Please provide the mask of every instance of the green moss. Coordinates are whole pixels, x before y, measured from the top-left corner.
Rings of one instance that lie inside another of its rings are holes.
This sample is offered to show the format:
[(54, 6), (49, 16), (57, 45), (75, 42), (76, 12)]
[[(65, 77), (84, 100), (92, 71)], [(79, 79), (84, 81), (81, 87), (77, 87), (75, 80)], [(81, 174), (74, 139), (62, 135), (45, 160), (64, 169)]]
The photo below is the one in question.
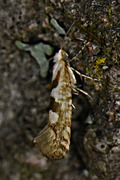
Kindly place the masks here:
[(21, 50), (28, 51), (30, 51), (31, 55), (35, 58), (40, 67), (40, 74), (42, 77), (46, 77), (49, 66), (49, 63), (46, 57), (46, 55), (50, 55), (52, 54), (52, 50), (53, 50), (51, 46), (46, 44), (40, 43), (35, 45), (31, 45), (23, 43), (19, 41), (16, 41), (15, 43), (17, 47)]
[(54, 27), (58, 34), (65, 35), (66, 33), (64, 30), (53, 17), (50, 22), (53, 27)]
[(104, 77), (104, 72), (105, 74), (106, 69), (108, 69), (108, 65), (107, 67), (106, 62), (107, 64), (106, 59), (108, 58), (104, 57), (101, 57), (103, 58), (98, 57), (96, 60), (95, 64), (92, 66), (87, 67), (86, 70), (86, 71), (90, 76), (91, 78), (92, 76), (93, 80), (95, 79), (96, 80), (92, 82), (94, 83), (93, 84), (96, 88), (96, 90), (100, 90), (102, 87), (102, 85), (103, 81), (102, 81)]
[(96, 74), (96, 77), (99, 79), (101, 79), (101, 75), (103, 75), (104, 68), (105, 70), (107, 68), (106, 63), (106, 57), (102, 58), (98, 57), (98, 59), (96, 61), (95, 66), (94, 64), (92, 71), (93, 69), (93, 73), (91, 73), (90, 74), (89, 69), (87, 66), (86, 71), (87, 72), (89, 72), (91, 77), (93, 78)]
[(94, 67), (95, 71), (100, 75), (102, 75), (103, 71), (103, 65), (105, 64), (106, 58), (99, 58), (98, 56), (98, 60), (97, 58), (96, 63)]

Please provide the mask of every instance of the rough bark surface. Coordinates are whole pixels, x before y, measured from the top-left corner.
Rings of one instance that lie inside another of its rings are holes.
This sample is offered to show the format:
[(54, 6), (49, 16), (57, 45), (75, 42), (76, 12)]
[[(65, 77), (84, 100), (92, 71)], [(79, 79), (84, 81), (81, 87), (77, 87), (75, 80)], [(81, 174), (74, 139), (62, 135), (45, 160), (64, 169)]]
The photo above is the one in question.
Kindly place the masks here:
[[(120, 180), (120, 1), (114, 0), (107, 1), (89, 0), (62, 0), (58, 2), (53, 0), (39, 1), (30, 0), (18, 1), (12, 0), (6, 1), (0, 0), (0, 7), (0, 86), (0, 163), (0, 179), (5, 180), (49, 180), (53, 179), (58, 180), (88, 180)], [(33, 139), (37, 134), (47, 123), (50, 91), (48, 87), (51, 77), (53, 64), (50, 61), (50, 67), (46, 78), (40, 77), (40, 70), (39, 66), (33, 57), (27, 52), (19, 50), (15, 45), (16, 40), (31, 44), (35, 44), (42, 42), (50, 44), (54, 49), (55, 54), (61, 46), (70, 56), (70, 58), (74, 57), (86, 43), (86, 45), (81, 54), (77, 57), (78, 61), (72, 61), (72, 65), (78, 70), (94, 78), (99, 79), (99, 81), (89, 81), (87, 80), (81, 81), (77, 75), (78, 83), (82, 84), (81, 88), (88, 92), (93, 97), (92, 101), (84, 95), (73, 96), (73, 103), (77, 109), (73, 109), (72, 127), (71, 148), (66, 158), (59, 161), (49, 161), (38, 152), (34, 146)], [(59, 24), (67, 31), (74, 22), (67, 36), (63, 36), (59, 35), (50, 23), (51, 18), (56, 19)]]

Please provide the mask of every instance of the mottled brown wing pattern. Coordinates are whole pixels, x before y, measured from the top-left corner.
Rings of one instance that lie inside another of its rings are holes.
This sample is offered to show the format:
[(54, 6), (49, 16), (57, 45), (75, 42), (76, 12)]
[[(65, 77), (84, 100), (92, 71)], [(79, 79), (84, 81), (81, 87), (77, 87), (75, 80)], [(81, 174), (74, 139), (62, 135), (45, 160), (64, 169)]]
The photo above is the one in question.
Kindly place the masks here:
[(73, 89), (76, 83), (76, 80), (72, 71), (69, 65), (64, 58), (68, 56), (66, 52), (62, 50), (58, 50), (60, 51), (55, 55), (54, 60), (55, 64), (53, 69), (53, 73), (52, 82), (53, 88), (51, 92), (50, 99), (50, 107), (49, 114), (48, 123), (45, 127), (38, 135), (34, 140), (34, 141), (40, 152), (47, 157), (52, 160), (56, 159), (60, 159), (64, 157), (69, 149), (71, 132), (71, 126), (72, 106), (72, 87)]

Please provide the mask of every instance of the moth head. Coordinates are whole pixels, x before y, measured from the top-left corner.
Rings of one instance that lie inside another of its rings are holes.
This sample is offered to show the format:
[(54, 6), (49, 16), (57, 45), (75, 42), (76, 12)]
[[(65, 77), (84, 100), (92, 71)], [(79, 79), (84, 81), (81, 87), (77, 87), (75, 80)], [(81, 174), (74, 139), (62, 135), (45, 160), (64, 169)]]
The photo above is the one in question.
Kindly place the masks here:
[(57, 62), (61, 60), (68, 61), (68, 55), (64, 50), (60, 49), (58, 52), (58, 54), (57, 52), (54, 58), (54, 62)]

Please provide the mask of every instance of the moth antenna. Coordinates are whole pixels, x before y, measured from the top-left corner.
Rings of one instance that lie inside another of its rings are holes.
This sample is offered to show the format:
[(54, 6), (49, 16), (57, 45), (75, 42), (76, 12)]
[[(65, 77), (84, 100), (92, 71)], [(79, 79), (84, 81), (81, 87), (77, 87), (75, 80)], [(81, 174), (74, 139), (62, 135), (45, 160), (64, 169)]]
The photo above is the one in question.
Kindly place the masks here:
[(53, 57), (49, 58), (48, 61), (50, 61), (54, 59), (54, 55)]
[(76, 21), (74, 21), (69, 28), (65, 35), (65, 37), (68, 35), (74, 25)]
[[(47, 60), (50, 61), (54, 59), (54, 56), (52, 56), (52, 57)], [(60, 48), (62, 50), (63, 49), (62, 46), (62, 44)]]
[(73, 57), (69, 62), (74, 61), (72, 60), (77, 60), (77, 58), (82, 52), (85, 48), (89, 42), (87, 43), (85, 43), (81, 50), (76, 54), (77, 55)]
[(62, 51), (63, 49), (62, 44), (60, 48)]
[[(65, 34), (64, 38), (68, 36), (69, 33), (74, 25), (76, 21), (74, 21), (69, 28)], [(62, 44), (61, 46), (61, 51), (62, 49)]]

